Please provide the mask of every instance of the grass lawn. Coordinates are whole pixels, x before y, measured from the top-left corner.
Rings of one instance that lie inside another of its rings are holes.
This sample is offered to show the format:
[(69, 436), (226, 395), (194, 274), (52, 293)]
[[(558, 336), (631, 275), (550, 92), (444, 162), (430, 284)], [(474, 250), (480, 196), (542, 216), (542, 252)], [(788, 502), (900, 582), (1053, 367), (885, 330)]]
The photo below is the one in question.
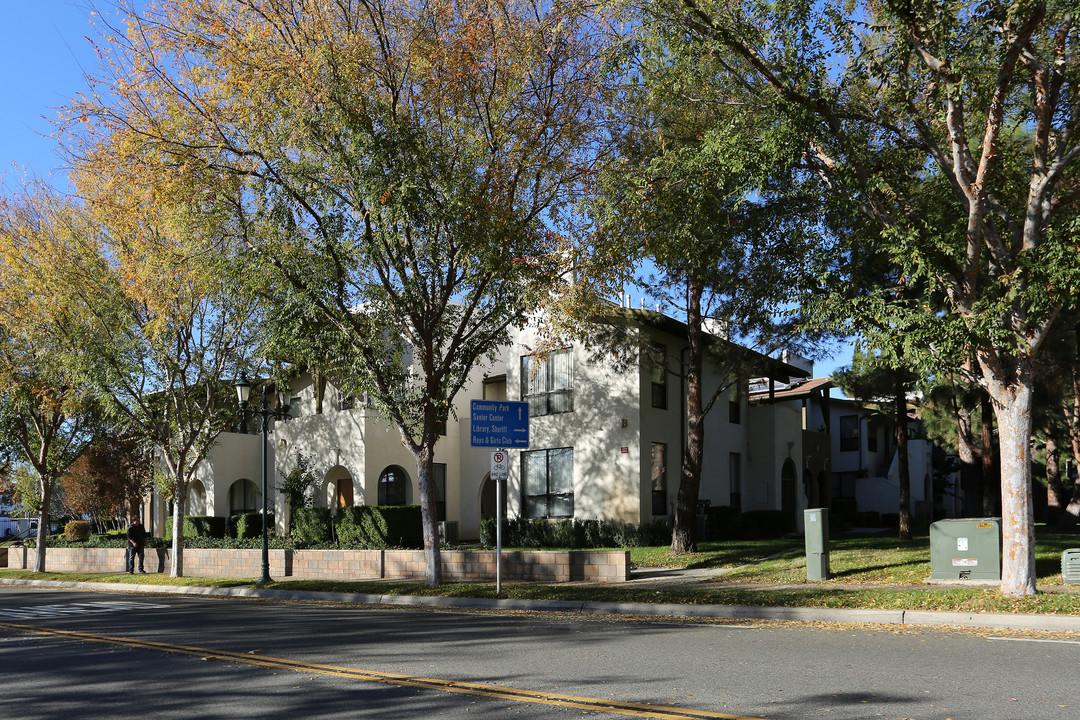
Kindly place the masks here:
[[(907, 544), (885, 534), (840, 536), (830, 542), (831, 581), (809, 584), (805, 579), (805, 558), (801, 538), (702, 543), (700, 552), (689, 556), (672, 557), (666, 548), (635, 548), (630, 551), (633, 564), (641, 569), (666, 567), (716, 569), (718, 573), (682, 583), (565, 584), (503, 583), (503, 598), (581, 601), (634, 602), (848, 608), (948, 610), (966, 612), (1003, 612), (1080, 614), (1080, 592), (1061, 592), (1060, 557), (1065, 548), (1080, 547), (1080, 535), (1038, 532), (1036, 546), (1038, 585), (1043, 590), (1058, 590), (1019, 600), (1003, 599), (996, 587), (921, 585), (930, 574), (929, 539), (924, 533)], [(495, 583), (447, 583), (432, 589), (418, 582), (291, 580), (268, 583), (267, 588), (329, 592), (495, 598)], [(170, 578), (166, 575), (141, 576), (43, 573), (0, 569), (0, 577), (14, 578), (223, 587), (251, 587), (250, 580), (207, 578)]]
[[(725, 573), (717, 579), (730, 582), (779, 583), (800, 583), (806, 580), (805, 553), (801, 537), (753, 541), (700, 542), (698, 554), (672, 557), (666, 548), (631, 548), (632, 563), (639, 567), (717, 568)], [(894, 535), (880, 534), (847, 535), (830, 540), (830, 565), (833, 581), (837, 583), (902, 585), (921, 583), (931, 575), (929, 534), (916, 535), (911, 542), (901, 542)], [(1036, 571), (1039, 586), (1062, 586), (1060, 557), (1065, 549), (1080, 547), (1080, 535), (1039, 532), (1036, 539)]]

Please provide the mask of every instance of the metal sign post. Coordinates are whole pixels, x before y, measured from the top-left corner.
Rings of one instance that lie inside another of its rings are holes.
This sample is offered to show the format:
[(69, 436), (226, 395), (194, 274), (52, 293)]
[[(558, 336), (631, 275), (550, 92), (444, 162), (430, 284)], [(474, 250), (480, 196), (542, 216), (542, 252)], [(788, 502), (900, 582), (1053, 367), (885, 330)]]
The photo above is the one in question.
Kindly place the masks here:
[(470, 445), (475, 448), (497, 448), (491, 454), (490, 478), (496, 485), (496, 588), (497, 596), (501, 595), (503, 502), (504, 484), (507, 480), (509, 465), (507, 448), (524, 449), (529, 448), (529, 404), (525, 402), (484, 400), (473, 399), (470, 404)]
[(509, 467), (507, 451), (502, 448), (491, 453), (491, 462), (490, 477), (496, 485), (496, 589), (497, 597), (501, 596), (502, 554), (502, 525), (503, 521), (502, 512), (503, 503), (502, 499), (504, 482), (507, 480)]

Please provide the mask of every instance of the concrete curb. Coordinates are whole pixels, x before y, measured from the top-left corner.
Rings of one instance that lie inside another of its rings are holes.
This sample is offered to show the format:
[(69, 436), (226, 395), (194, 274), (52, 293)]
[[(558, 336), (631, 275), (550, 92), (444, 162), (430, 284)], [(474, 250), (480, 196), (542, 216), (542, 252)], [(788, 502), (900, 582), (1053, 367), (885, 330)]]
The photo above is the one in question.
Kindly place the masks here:
[(464, 598), (428, 596), (384, 595), (281, 590), (252, 588), (229, 588), (12, 579), (0, 578), (0, 585), (23, 586), (138, 593), (218, 597), (235, 597), (317, 602), (469, 609), (494, 609), (603, 615), (634, 615), (664, 617), (688, 617), (805, 622), (975, 627), (1017, 630), (1069, 631), (1080, 632), (1080, 616), (1066, 615), (986, 613), (963, 613), (939, 611), (848, 609), (670, 604)]

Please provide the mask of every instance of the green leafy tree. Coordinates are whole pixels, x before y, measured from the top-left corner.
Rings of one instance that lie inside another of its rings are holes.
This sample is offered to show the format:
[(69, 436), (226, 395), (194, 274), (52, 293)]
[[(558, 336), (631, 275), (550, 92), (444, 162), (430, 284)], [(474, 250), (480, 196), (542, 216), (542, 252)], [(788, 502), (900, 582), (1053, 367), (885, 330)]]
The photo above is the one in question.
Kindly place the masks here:
[(278, 488), (285, 498), (290, 514), (288, 525), (291, 531), (293, 514), (297, 509), (311, 507), (314, 503), (314, 493), (319, 483), (319, 477), (314, 468), (313, 458), (302, 453), (297, 453), (295, 465), (285, 476), (279, 484)]
[[(141, 168), (94, 164), (91, 156), (71, 176), (88, 197), (81, 205), (40, 184), (27, 189), (20, 207), (25, 219), (5, 234), (19, 248), (18, 263), (9, 262), (5, 282), (18, 297), (18, 311), (8, 318), (23, 318), (22, 325), (48, 323), (49, 357), (67, 359), (62, 367), (67, 384), (38, 382), (38, 388), (54, 387), (89, 399), (109, 426), (153, 449), (169, 476), (174, 510), (172, 576), (183, 575), (183, 519), (188, 484), (223, 430), (234, 424), (236, 402), (230, 380), (248, 367), (259, 339), (253, 334), (258, 320), (254, 298), (240, 288), (236, 256), (223, 241), (224, 232), (211, 198), (192, 199), (175, 193), (175, 189), (135, 181)], [(81, 443), (65, 445), (64, 464), (49, 472), (54, 483), (87, 446), (89, 437)], [(49, 399), (53, 424), (62, 429), (72, 416), (59, 397)], [(41, 360), (9, 367), (49, 368)]]
[[(649, 358), (649, 342), (636, 349), (663, 372), (674, 372), (684, 377), (687, 430), (672, 530), (672, 554), (696, 551), (695, 529), (708, 413), (740, 380), (764, 372), (755, 353), (745, 351), (746, 345), (766, 354), (793, 343), (808, 330), (780, 317), (791, 314), (822, 248), (813, 229), (813, 207), (800, 184), (800, 151), (791, 142), (790, 129), (760, 104), (758, 91), (744, 83), (723, 81), (724, 60), (716, 55), (676, 51), (682, 31), (664, 22), (656, 23), (647, 12), (626, 42), (612, 71), (621, 89), (613, 113), (618, 118), (616, 145), (596, 176), (589, 213), (596, 223), (597, 241), (609, 257), (622, 257), (654, 269), (635, 278), (637, 284), (685, 321), (686, 357), (675, 370), (667, 358)], [(720, 380), (706, 387), (706, 362)]]
[(1026, 596), (1036, 592), (1030, 450), (1034, 369), (1055, 318), (1080, 290), (1076, 247), (1080, 108), (1075, 101), (1079, 57), (1074, 5), (1065, 2), (991, 3), (956, 1), (933, 3), (803, 2), (749, 5), (718, 0), (674, 0), (649, 4), (652, 9), (685, 30), (693, 46), (727, 57), (731, 75), (765, 81), (778, 108), (804, 130), (807, 161), (817, 169), (838, 212), (861, 215), (875, 232), (862, 232), (857, 242), (881, 248), (896, 268), (896, 276), (945, 301), (943, 306), (894, 291), (860, 299), (845, 310), (856, 317), (899, 317), (902, 322), (877, 324), (875, 346), (897, 346), (921, 371), (960, 366), (960, 357), (975, 357), (972, 369), (992, 400), (1001, 445), (1000, 472), (1003, 524), (1003, 595)]
[(141, 500), (152, 488), (152, 461), (143, 444), (133, 437), (119, 438), (112, 436), (97, 441), (80, 455), (60, 480), (64, 495), (64, 505), (75, 516), (88, 515), (98, 523), (113, 521), (123, 522), (124, 518), (138, 517)]
[[(110, 137), (108, 157), (142, 169), (141, 176), (195, 197), (225, 181), (244, 187), (232, 196), (237, 240), (270, 269), (262, 288), (295, 305), (304, 323), (291, 324), (276, 336), (277, 353), (336, 377), (348, 394), (366, 393), (397, 428), (417, 464), (429, 584), (441, 579), (432, 469), (438, 432), (473, 366), (504, 343), (509, 325), (520, 324), (543, 301), (570, 255), (554, 233), (557, 209), (569, 200), (594, 146), (592, 111), (598, 101), (593, 19), (577, 2), (553, 2), (442, 0), (420, 4), (387, 0), (320, 2), (303, 12), (287, 0), (217, 3), (171, 0), (147, 10), (146, 17), (128, 16), (126, 32), (106, 30), (106, 53), (118, 72), (107, 92), (70, 108), (71, 130), (91, 139)], [(307, 328), (327, 333), (317, 341), (294, 331)]]
[[(26, 479), (31, 470), (35, 479), (32, 502), (24, 481), (19, 492), (21, 506), (35, 509), (38, 515), (37, 554), (34, 571), (44, 572), (46, 555), (45, 541), (61, 477), (93, 439), (100, 423), (100, 408), (79, 379), (82, 356), (62, 340), (70, 319), (40, 312), (40, 301), (52, 283), (63, 280), (48, 267), (36, 264), (33, 238), (41, 231), (49, 232), (51, 218), (39, 215), (26, 197), (12, 196), (0, 202), (0, 354), (0, 441), (16, 475)], [(52, 259), (67, 258), (68, 247), (51, 247)]]
[(892, 417), (895, 434), (898, 469), (899, 495), (899, 539), (905, 541), (912, 540), (912, 526), (908, 443), (909, 437), (908, 396), (913, 390), (918, 378), (914, 373), (883, 356), (866, 353), (856, 344), (851, 365), (834, 373), (833, 379), (845, 394), (866, 403), (876, 404)]

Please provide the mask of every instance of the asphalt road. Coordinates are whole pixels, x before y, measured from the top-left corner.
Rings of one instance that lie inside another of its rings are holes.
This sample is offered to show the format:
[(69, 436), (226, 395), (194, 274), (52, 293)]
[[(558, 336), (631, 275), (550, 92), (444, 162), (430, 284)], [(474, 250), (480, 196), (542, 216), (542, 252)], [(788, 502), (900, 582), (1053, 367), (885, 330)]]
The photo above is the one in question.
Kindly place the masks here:
[(568, 717), (755, 718), (778, 720), (812, 717), (852, 720), (870, 718), (1035, 719), (1080, 717), (1080, 642), (1052, 636), (1010, 638), (932, 629), (781, 625), (765, 627), (627, 621), (564, 615), (463, 613), (253, 600), (154, 596), (0, 587), (0, 667), (3, 671), (1, 713), (14, 718), (320, 718), (343, 717), (416, 718), (564, 718)]

